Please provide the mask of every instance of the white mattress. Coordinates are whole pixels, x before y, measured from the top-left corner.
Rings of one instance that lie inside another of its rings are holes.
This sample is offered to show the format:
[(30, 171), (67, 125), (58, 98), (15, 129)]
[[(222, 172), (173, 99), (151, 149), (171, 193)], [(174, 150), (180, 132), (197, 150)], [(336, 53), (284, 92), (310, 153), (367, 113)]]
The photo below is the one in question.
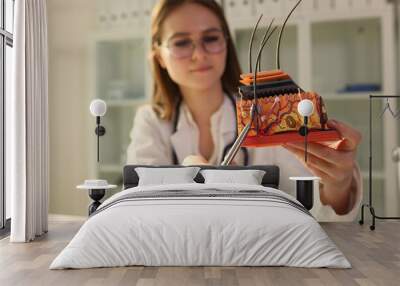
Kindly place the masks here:
[(149, 191), (186, 190), (204, 192), (211, 188), (220, 191), (256, 190), (288, 198), (293, 202), (297, 202), (294, 198), (278, 190), (261, 186), (222, 184), (197, 184), (187, 184), (137, 187), (125, 190), (106, 200), (100, 207), (99, 212), (87, 220), (72, 240), (50, 265), (50, 269), (106, 267), (135, 265), (156, 266), (277, 266), (351, 268), (350, 264), (312, 216), (290, 205), (280, 201), (241, 197), (183, 197), (136, 199), (119, 201), (122, 197)]

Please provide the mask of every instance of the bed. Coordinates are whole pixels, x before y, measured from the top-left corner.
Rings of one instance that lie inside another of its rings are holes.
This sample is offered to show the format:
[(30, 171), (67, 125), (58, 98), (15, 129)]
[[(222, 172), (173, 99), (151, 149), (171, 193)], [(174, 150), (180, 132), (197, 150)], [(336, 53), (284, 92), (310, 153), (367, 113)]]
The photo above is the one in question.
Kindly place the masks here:
[(98, 209), (84, 224), (72, 240), (52, 262), (49, 269), (112, 267), (138, 265), (151, 266), (272, 266), (350, 268), (350, 264), (343, 254), (331, 240), (311, 214), (293, 197), (279, 190), (279, 168), (275, 166), (198, 166), (202, 171), (208, 169), (243, 170), (265, 170), (260, 185), (231, 183), (207, 183), (199, 172), (192, 183), (143, 185), (138, 185), (139, 177), (135, 170), (143, 165), (129, 165), (124, 167), (124, 185), (123, 190), (104, 201)]

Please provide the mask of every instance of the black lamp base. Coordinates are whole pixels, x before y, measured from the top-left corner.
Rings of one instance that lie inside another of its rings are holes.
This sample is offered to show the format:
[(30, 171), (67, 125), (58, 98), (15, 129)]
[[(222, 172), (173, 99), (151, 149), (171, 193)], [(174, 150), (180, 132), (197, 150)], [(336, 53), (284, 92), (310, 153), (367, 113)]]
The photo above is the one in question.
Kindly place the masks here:
[(290, 180), (295, 181), (296, 181), (296, 198), (307, 210), (311, 210), (313, 208), (314, 198), (314, 182), (318, 182), (320, 179), (319, 177), (309, 177), (305, 176), (307, 177), (289, 177)]
[(89, 216), (97, 210), (97, 209), (101, 204), (100, 200), (104, 197), (105, 193), (105, 189), (89, 189), (89, 197), (94, 201), (89, 205), (88, 209), (88, 212)]
[(296, 199), (303, 204), (303, 205), (307, 210), (311, 210), (313, 206), (314, 197), (313, 192), (313, 187), (314, 181), (312, 180), (299, 180), (297, 181), (296, 182)]

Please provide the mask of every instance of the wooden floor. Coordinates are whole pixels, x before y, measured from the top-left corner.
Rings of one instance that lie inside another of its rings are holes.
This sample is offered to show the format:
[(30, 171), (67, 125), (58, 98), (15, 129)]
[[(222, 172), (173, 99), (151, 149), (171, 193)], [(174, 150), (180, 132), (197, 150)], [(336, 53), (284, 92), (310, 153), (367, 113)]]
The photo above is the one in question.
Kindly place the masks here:
[(280, 267), (132, 267), (77, 270), (48, 270), (49, 264), (73, 236), (82, 224), (82, 220), (62, 220), (53, 218), (50, 222), (50, 230), (47, 235), (29, 244), (10, 244), (7, 238), (0, 241), (0, 286), (35, 285), (133, 285), (141, 286), (160, 285), (174, 286), (183, 285), (253, 285), (257, 286), (268, 285), (400, 285), (400, 222), (388, 222), (378, 221), (376, 231), (370, 231), (368, 225), (360, 226), (355, 223), (330, 223), (322, 224), (325, 230), (343, 252), (352, 264), (353, 268), (348, 270), (326, 269), (311, 269)]

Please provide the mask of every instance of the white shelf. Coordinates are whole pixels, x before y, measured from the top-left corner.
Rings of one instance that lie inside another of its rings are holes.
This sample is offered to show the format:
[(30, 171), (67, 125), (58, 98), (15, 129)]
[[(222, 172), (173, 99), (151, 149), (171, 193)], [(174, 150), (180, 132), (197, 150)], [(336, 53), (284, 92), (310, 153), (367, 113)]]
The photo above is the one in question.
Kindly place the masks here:
[(370, 94), (380, 94), (383, 92), (379, 91), (374, 91), (376, 92), (357, 92), (337, 93), (324, 93), (322, 92), (318, 94), (321, 95), (324, 100), (368, 100)]
[[(393, 5), (384, 0), (306, 0), (300, 5), (293, 16), (293, 20), (301, 19), (305, 19), (318, 22), (353, 19), (354, 18), (366, 18), (379, 16), (386, 11)], [(279, 21), (284, 18), (297, 2), (297, 0), (255, 0), (251, 1), (235, 0), (224, 1), (224, 9), (228, 18), (234, 18), (238, 21), (248, 20), (255, 17), (258, 18), (259, 14), (263, 13), (271, 17), (274, 16)]]

